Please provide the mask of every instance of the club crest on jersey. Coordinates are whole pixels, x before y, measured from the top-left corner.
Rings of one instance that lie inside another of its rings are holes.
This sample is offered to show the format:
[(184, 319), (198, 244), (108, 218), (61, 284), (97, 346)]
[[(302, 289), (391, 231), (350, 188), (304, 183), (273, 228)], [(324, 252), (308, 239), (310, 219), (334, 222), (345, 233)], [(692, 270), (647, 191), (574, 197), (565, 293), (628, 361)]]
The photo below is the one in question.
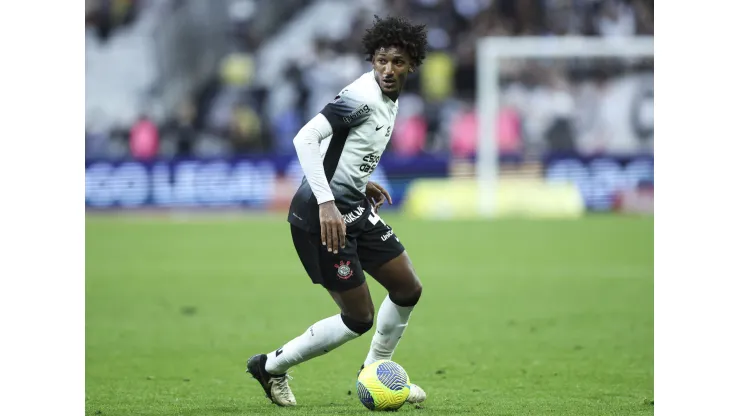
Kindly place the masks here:
[(344, 101), (342, 96), (349, 90), (347, 89), (346, 89), (342, 91), (337, 95), (336, 95), (334, 99), (333, 104), (337, 104)]
[(341, 279), (345, 280), (350, 278), (353, 274), (353, 272), (350, 267), (350, 261), (345, 262), (341, 261), (337, 264), (339, 265), (335, 264), (335, 268), (337, 268), (337, 276)]
[(371, 112), (370, 108), (367, 104), (363, 104), (353, 111), (350, 115), (342, 117), (342, 119), (345, 123), (349, 124), (350, 123), (361, 116), (368, 114)]

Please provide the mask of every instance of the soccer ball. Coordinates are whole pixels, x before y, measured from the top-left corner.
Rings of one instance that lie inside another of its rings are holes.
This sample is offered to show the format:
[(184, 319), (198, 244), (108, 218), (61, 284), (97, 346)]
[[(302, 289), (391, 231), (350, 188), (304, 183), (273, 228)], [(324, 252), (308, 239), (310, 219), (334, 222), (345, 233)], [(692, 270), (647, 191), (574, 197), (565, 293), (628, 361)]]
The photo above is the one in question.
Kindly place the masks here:
[(399, 409), (404, 404), (410, 393), (410, 379), (403, 367), (395, 362), (388, 360), (379, 360), (365, 367), (358, 376), (357, 385), (357, 393), (360, 400), (364, 406), (371, 410), (391, 411)]

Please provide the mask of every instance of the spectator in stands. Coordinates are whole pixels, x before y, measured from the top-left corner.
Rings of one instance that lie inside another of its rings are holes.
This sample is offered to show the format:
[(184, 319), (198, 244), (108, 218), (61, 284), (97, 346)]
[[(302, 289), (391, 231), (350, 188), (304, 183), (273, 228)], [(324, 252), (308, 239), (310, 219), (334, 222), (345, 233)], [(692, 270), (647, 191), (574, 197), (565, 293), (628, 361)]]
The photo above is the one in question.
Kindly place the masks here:
[(261, 134), (261, 125), (259, 117), (254, 110), (245, 104), (241, 103), (234, 107), (231, 122), (229, 126), (228, 135), (233, 150), (238, 154), (259, 153), (267, 150), (267, 146), (263, 142)]
[(195, 124), (196, 110), (195, 104), (190, 100), (186, 100), (179, 107), (176, 116), (167, 122), (162, 130), (162, 145), (166, 143), (171, 146), (170, 156), (183, 157), (188, 157), (192, 155), (194, 145), (198, 137), (198, 132)]
[[(108, 111), (108, 118), (126, 119), (124, 132), (131, 137), (118, 143), (109, 122), (106, 131), (91, 131), (87, 141), (89, 151), (101, 154), (102, 141), (127, 145), (135, 157), (151, 159), (153, 153), (202, 156), (269, 151), (293, 154), (292, 138), (306, 119), (320, 110), (345, 85), (365, 70), (364, 57), (353, 53), (374, 13), (407, 15), (428, 26), (431, 51), (423, 68), (409, 80), (401, 112), (413, 101), (414, 111), (399, 116), (391, 143), (393, 152), (409, 155), (421, 153), (451, 151), (462, 156), (475, 151), (477, 132), (474, 102), (477, 78), (476, 39), (486, 36), (561, 36), (566, 35), (619, 36), (652, 33), (653, 0), (367, 0), (352, 2), (355, 7), (353, 20), (346, 24), (325, 24), (332, 28), (309, 35), (315, 51), (303, 49), (285, 56), (289, 63), (280, 67), (280, 76), (268, 84), (261, 80), (262, 56), (274, 41), (279, 41), (281, 36), (269, 38), (282, 28), (269, 29), (263, 8), (267, 4), (271, 16), (290, 15), (276, 2), (266, 0), (262, 2), (240, 1), (224, 3), (171, 2), (182, 10), (188, 4), (198, 4), (197, 11), (212, 7), (216, 16), (221, 6), (228, 19), (223, 28), (203, 28), (228, 32), (230, 43), (222, 52), (216, 52), (221, 65), (211, 71), (211, 80), (200, 80), (195, 89), (210, 85), (199, 97), (195, 120), (175, 108), (167, 108), (171, 119), (161, 144), (152, 120), (138, 120), (128, 133), (128, 122), (141, 109), (134, 109), (125, 117), (119, 115), (138, 101), (121, 99), (123, 111)], [(559, 60), (504, 59), (499, 62), (499, 79), (503, 85), (516, 84), (512, 91), (516, 101), (506, 105), (503, 96), (501, 112), (496, 117), (500, 150), (507, 152), (559, 150), (607, 148), (606, 129), (591, 121), (600, 106), (592, 105), (601, 89), (581, 88), (585, 75), (571, 76), (593, 70), (594, 62), (587, 60)], [(116, 35), (115, 29), (157, 2), (134, 0), (86, 0), (86, 21), (95, 25), (101, 36)], [(559, 87), (548, 80), (554, 70), (568, 75)], [(290, 0), (292, 5), (310, 6), (311, 1)], [(107, 154), (121, 154), (120, 150), (108, 146)], [(220, 38), (203, 36), (205, 43)], [(181, 42), (200, 39), (197, 34)], [(632, 61), (622, 60), (625, 66), (633, 65)], [(622, 90), (624, 84), (614, 83)]]
[(142, 113), (136, 123), (131, 127), (129, 142), (131, 155), (138, 160), (148, 160), (153, 159), (157, 156), (159, 148), (159, 133), (156, 124), (147, 116)]
[(599, 35), (606, 37), (617, 37), (632, 36), (636, 34), (637, 24), (634, 11), (632, 6), (621, 0), (603, 0), (599, 5), (599, 12), (595, 18), (595, 26)]
[(419, 114), (407, 118), (397, 123), (393, 133), (392, 141), (393, 145), (392, 149), (396, 154), (408, 156), (416, 155), (422, 152), (426, 146), (426, 140), (428, 133), (426, 119)]
[(438, 51), (428, 53), (425, 63), (424, 70), (420, 72), (422, 92), (424, 98), (432, 102), (439, 102), (448, 99), (452, 94), (454, 90), (454, 62), (452, 56), (446, 52)]
[(102, 41), (107, 40), (113, 31), (122, 26), (128, 25), (135, 19), (137, 10), (137, 5), (135, 0), (86, 0), (86, 22), (94, 25), (98, 31), (98, 35)]
[[(450, 130), (451, 138), (450, 149), (453, 155), (460, 157), (474, 156), (478, 146), (478, 121), (477, 114), (472, 102), (466, 102), (460, 112), (453, 119)], [(515, 109), (509, 106), (504, 106), (499, 112), (498, 117), (490, 117), (490, 122), (495, 124), (496, 134), (499, 154), (519, 154), (522, 149), (519, 115)]]

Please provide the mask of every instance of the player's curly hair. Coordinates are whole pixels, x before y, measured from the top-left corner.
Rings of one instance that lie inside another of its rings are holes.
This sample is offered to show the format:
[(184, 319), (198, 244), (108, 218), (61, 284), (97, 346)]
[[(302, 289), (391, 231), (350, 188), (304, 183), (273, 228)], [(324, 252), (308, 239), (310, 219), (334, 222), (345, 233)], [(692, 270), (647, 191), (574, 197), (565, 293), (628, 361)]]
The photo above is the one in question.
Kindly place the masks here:
[(426, 56), (427, 40), (427, 33), (426, 26), (422, 24), (418, 25), (414, 25), (406, 19), (402, 17), (386, 17), (384, 20), (375, 14), (373, 26), (367, 30), (362, 39), (363, 46), (367, 55), (367, 61), (371, 62), (375, 53), (379, 48), (395, 46), (404, 50), (408, 53), (411, 58), (413, 67), (419, 67)]

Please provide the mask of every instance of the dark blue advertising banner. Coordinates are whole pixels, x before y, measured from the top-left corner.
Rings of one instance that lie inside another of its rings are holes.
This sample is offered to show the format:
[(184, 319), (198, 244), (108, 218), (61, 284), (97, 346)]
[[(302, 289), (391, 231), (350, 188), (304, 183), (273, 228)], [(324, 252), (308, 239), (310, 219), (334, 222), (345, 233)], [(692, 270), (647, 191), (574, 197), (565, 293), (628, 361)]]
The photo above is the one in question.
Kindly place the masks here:
[[(296, 158), (292, 156), (254, 157), (232, 159), (153, 161), (149, 162), (88, 160), (86, 164), (85, 203), (89, 209), (102, 209), (201, 207), (239, 207), (263, 209), (285, 205), (300, 182), (302, 171)], [(596, 157), (550, 156), (543, 159), (543, 180), (547, 182), (569, 182), (577, 184), (588, 210), (603, 211), (612, 209), (614, 198), (622, 192), (653, 186), (653, 156), (635, 157)], [(371, 178), (389, 190), (396, 206), (402, 204), (408, 185), (416, 178), (442, 178), (449, 175), (451, 161), (445, 155), (431, 155), (408, 157), (385, 155)], [(521, 163), (515, 159), (508, 159), (501, 162), (510, 166)]]

